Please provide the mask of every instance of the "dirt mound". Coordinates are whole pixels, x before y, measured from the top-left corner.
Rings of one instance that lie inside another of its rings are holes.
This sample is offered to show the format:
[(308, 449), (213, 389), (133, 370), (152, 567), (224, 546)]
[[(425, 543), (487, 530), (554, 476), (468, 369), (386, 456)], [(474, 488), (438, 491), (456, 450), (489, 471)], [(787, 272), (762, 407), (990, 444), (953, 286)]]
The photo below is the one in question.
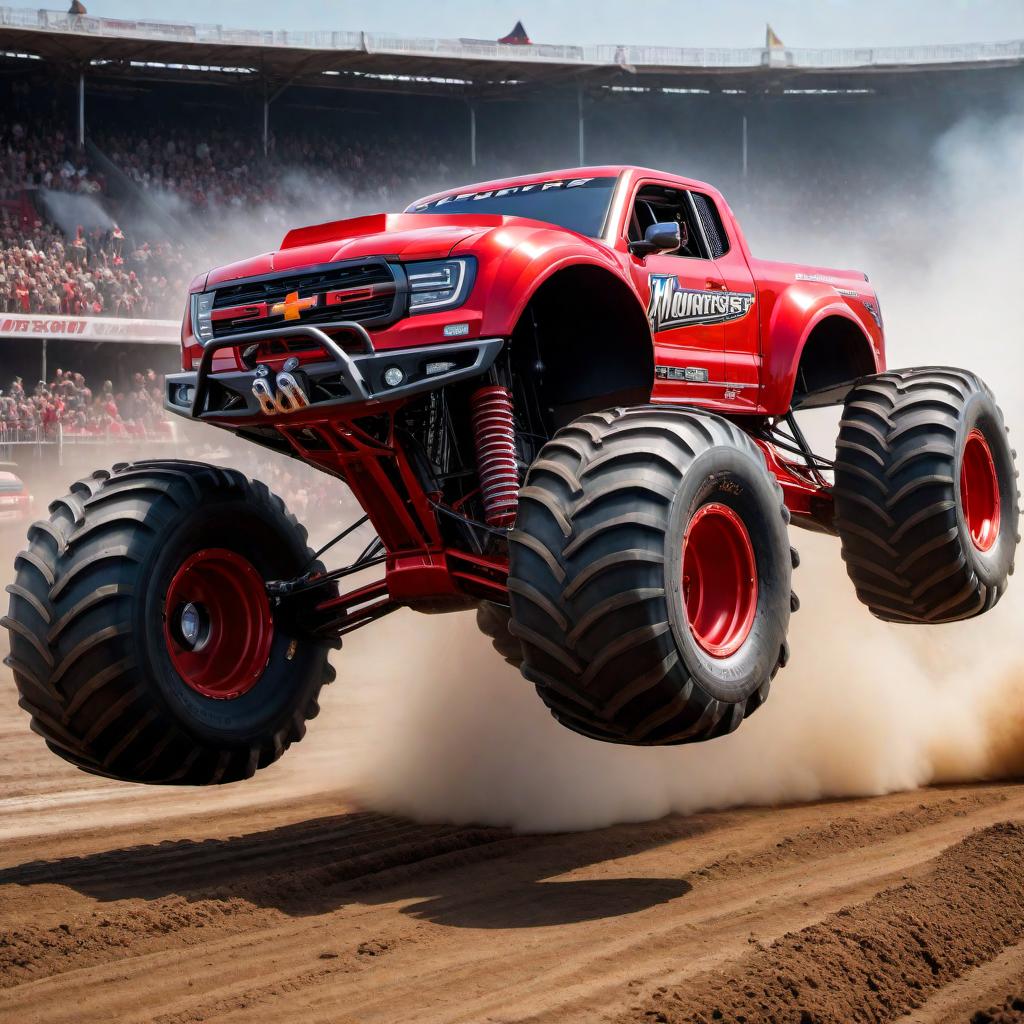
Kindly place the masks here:
[(706, 1024), (715, 1021), (801, 1022), (823, 1024), (888, 1020), (922, 1005), (931, 993), (1017, 942), (1024, 926), (1024, 825), (1004, 822), (973, 834), (938, 856), (918, 877), (878, 894), (863, 905), (845, 907), (818, 923), (782, 937), (725, 976), (698, 977), (685, 987), (657, 992), (639, 1014), (631, 1013), (621, 1019)]

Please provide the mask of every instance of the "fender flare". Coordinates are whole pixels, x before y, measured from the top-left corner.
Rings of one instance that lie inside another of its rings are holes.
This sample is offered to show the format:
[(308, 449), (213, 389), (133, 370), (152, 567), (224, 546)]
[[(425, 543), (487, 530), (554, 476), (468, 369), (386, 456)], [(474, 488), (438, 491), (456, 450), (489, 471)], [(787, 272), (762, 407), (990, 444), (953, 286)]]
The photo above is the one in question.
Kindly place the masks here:
[(559, 274), (575, 268), (592, 268), (606, 273), (629, 293), (647, 327), (647, 337), (653, 349), (654, 339), (646, 313), (638, 298), (632, 282), (615, 267), (607, 263), (589, 256), (568, 256), (548, 265), (537, 277), (516, 308), (513, 321), (513, 326), (518, 323), (526, 309), (539, 291), (543, 287)]
[[(865, 321), (859, 318), (842, 299), (834, 295), (821, 294), (811, 306), (813, 312), (808, 319), (807, 311), (798, 308), (792, 293), (787, 293), (773, 308), (768, 333), (767, 356), (763, 370), (763, 403), (770, 413), (785, 412), (790, 408), (796, 384), (796, 375), (807, 344), (814, 331), (828, 319), (841, 319), (853, 327), (862, 340), (865, 352), (869, 354), (874, 373), (882, 369), (879, 347)], [(795, 329), (800, 324), (799, 335)]]
[(538, 328), (535, 345), (524, 348), (513, 343), (512, 351), (535, 351), (550, 373), (544, 375), (545, 401), (553, 408), (565, 409), (600, 398), (611, 404), (635, 404), (649, 401), (655, 382), (655, 344), (646, 312), (631, 282), (607, 262), (569, 251), (539, 266), (534, 259), (506, 269), (507, 278), (496, 277), (495, 287), (515, 303), (501, 312), (506, 319), (500, 326), (492, 320), (490, 335), (528, 338)]
[[(510, 259), (502, 260), (496, 270), (495, 277), (490, 287), (498, 290), (498, 294), (515, 295), (515, 301), (495, 314), (496, 304), (489, 301), (487, 305), (488, 313), (482, 328), (484, 335), (511, 337), (526, 310), (540, 289), (559, 273), (576, 268), (587, 268), (602, 272), (630, 295), (640, 317), (646, 326), (646, 336), (653, 354), (654, 340), (645, 311), (631, 282), (614, 262), (581, 246), (577, 248), (567, 246), (558, 254), (544, 253), (515, 266), (509, 266)], [(520, 244), (509, 250), (509, 257), (524, 252)]]

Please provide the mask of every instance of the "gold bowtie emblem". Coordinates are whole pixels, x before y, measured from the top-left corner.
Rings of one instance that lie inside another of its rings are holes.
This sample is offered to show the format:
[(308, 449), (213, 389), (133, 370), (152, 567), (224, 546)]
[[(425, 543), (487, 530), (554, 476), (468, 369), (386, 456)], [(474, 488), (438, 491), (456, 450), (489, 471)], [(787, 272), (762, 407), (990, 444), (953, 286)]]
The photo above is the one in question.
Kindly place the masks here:
[(301, 311), (314, 307), (318, 304), (318, 296), (312, 296), (300, 298), (296, 290), (287, 295), (284, 301), (273, 304), (271, 310), (271, 315), (282, 315), (288, 321), (300, 319)]

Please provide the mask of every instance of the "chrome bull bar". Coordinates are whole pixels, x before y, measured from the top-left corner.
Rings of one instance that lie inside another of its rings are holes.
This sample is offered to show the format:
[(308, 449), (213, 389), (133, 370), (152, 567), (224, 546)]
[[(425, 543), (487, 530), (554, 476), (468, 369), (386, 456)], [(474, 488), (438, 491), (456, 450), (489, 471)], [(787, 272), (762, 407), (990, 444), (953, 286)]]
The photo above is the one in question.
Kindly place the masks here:
[[(236, 348), (272, 338), (308, 337), (316, 341), (331, 359), (350, 393), (364, 400), (370, 400), (370, 392), (358, 366), (337, 342), (322, 330), (308, 325), (295, 326), (248, 332), (215, 339), (205, 343), (196, 376), (196, 389), (192, 404), (192, 417), (204, 408), (214, 353), (227, 348)], [(374, 353), (372, 338), (361, 324), (354, 322), (340, 322), (335, 327), (357, 334), (369, 353)], [(256, 396), (264, 412), (269, 413), (286, 410), (279, 409), (274, 394), (267, 384), (271, 408), (266, 408), (260, 396)]]
[[(505, 341), (494, 338), (376, 351), (367, 330), (357, 322), (332, 323), (331, 330), (344, 330), (360, 338), (365, 351), (355, 355), (346, 352), (337, 341), (316, 326), (300, 325), (246, 332), (215, 339), (205, 343), (197, 371), (166, 375), (164, 408), (176, 414), (193, 418), (237, 419), (293, 413), (315, 404), (317, 408), (352, 403), (376, 403), (432, 390), (454, 381), (478, 376), (489, 369)], [(290, 358), (275, 376), (264, 364), (252, 369), (213, 372), (213, 357), (220, 350), (287, 337), (305, 337), (317, 342), (327, 359), (306, 364)], [(210, 409), (208, 403), (211, 380), (230, 389), (234, 394), (251, 396), (244, 408)], [(346, 396), (313, 401), (313, 381), (340, 380), (347, 392)], [(396, 387), (384, 386), (380, 379), (384, 364), (405, 366), (405, 382)], [(428, 367), (424, 373), (415, 372), (418, 363)], [(181, 399), (182, 388), (190, 392), (189, 399)]]

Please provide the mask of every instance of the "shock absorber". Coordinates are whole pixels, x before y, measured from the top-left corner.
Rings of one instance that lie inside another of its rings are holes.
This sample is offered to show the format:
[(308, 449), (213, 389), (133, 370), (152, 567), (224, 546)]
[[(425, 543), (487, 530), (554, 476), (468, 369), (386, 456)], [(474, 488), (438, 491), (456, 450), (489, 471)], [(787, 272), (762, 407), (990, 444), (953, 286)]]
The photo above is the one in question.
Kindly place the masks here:
[(491, 526), (499, 528), (511, 527), (515, 521), (517, 512), (519, 481), (516, 453), (512, 395), (508, 389), (496, 384), (481, 386), (471, 397), (471, 411), (478, 473), (486, 523)]

